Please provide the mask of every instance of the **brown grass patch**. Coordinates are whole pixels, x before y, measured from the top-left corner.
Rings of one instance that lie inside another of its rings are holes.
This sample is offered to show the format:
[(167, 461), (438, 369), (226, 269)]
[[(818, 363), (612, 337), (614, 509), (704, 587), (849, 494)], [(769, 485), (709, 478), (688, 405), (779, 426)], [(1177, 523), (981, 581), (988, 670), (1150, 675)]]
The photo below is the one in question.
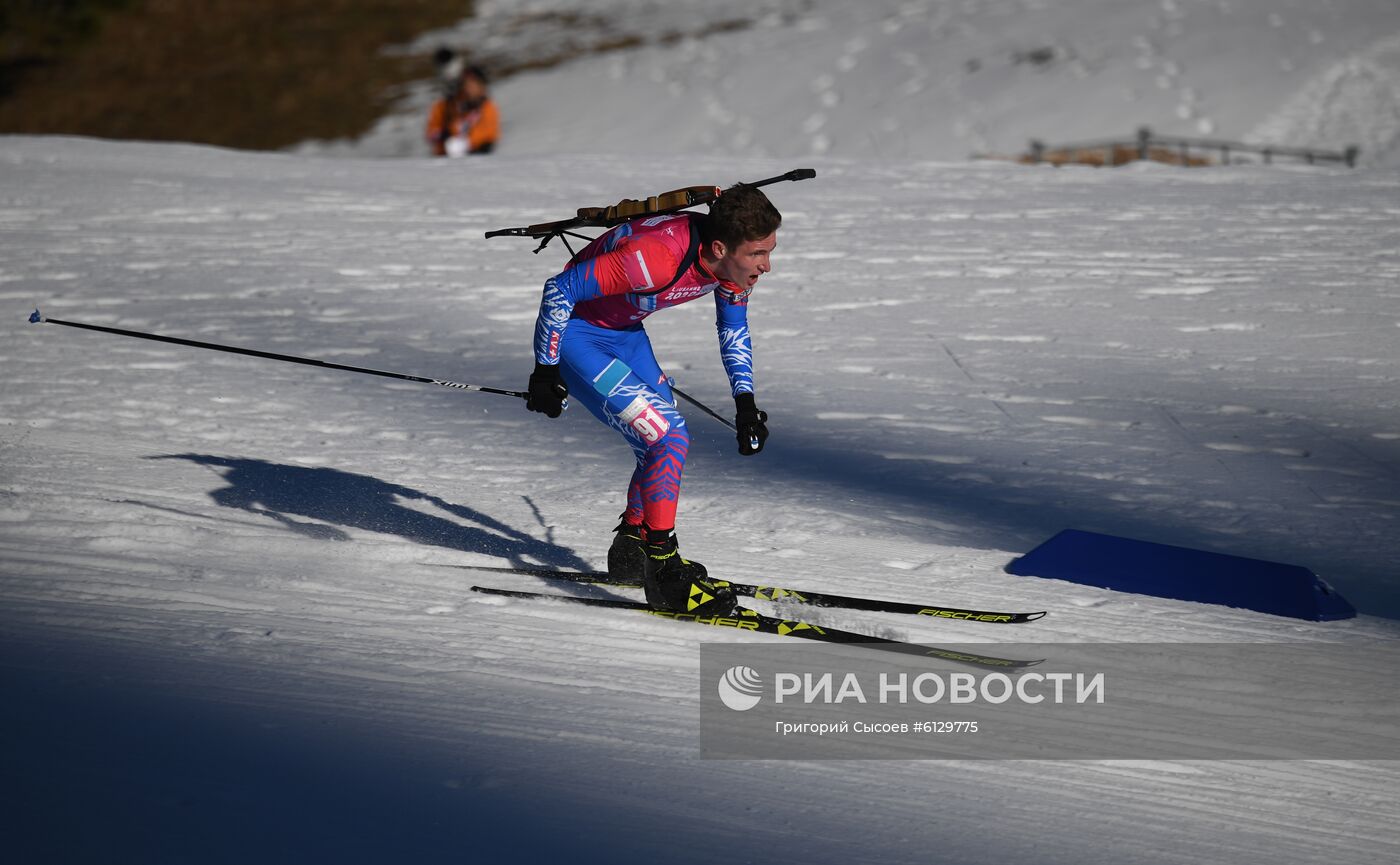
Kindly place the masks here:
[[(29, 52), (6, 51), (8, 93), (0, 93), (0, 131), (11, 133), (72, 134), (147, 140), (176, 140), (251, 149), (276, 149), (309, 139), (352, 137), (364, 133), (388, 110), (398, 85), (433, 75), (429, 58), (385, 56), (384, 46), (406, 43), (427, 31), (451, 25), (471, 15), (471, 0), (134, 0), (96, 13), (87, 36), (62, 30)], [(5, 36), (15, 36), (12, 20)]]

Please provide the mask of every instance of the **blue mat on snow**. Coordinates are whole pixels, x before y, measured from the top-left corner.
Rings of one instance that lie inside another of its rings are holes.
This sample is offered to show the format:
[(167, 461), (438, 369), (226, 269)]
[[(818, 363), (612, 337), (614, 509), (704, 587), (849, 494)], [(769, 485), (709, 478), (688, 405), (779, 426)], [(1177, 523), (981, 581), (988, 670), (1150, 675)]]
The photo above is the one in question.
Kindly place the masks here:
[(1006, 566), (1007, 573), (1065, 580), (1080, 584), (1152, 596), (1216, 604), (1315, 621), (1328, 621), (1355, 617), (1356, 609), (1309, 569), (1303, 567), (1124, 538), (1078, 530), (1064, 530)]

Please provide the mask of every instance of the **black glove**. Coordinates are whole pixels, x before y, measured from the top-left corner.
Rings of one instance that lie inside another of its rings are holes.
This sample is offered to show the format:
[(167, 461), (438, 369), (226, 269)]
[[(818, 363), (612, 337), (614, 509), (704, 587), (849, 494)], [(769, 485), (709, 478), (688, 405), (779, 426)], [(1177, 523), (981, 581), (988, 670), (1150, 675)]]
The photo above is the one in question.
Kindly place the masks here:
[(550, 365), (537, 362), (534, 370), (529, 379), (526, 407), (532, 411), (544, 413), (551, 418), (559, 417), (567, 403), (568, 389), (562, 378), (558, 365)]
[(746, 456), (760, 452), (769, 434), (766, 425), (767, 413), (756, 408), (754, 395), (750, 393), (742, 393), (735, 397), (736, 409), (735, 423), (739, 453)]

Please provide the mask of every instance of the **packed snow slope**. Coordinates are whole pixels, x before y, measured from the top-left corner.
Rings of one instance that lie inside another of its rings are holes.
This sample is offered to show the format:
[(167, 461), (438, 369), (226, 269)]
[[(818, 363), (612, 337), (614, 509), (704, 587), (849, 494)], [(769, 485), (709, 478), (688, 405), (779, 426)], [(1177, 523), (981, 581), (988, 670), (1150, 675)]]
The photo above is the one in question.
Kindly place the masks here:
[[(425, 35), (405, 49), (426, 55), (442, 43), (459, 47), (492, 69), (571, 57), (567, 63), (502, 79), (493, 90), (505, 118), (501, 151), (529, 155), (574, 152), (964, 160), (971, 154), (1019, 155), (1033, 138), (1054, 144), (1105, 138), (1131, 138), (1140, 125), (1168, 134), (1340, 150), (1358, 144), (1364, 164), (1400, 166), (1400, 5), (1390, 0), (868, 0), (712, 0), (674, 4), (656, 0), (480, 0), (475, 16), (450, 29)], [(405, 93), (399, 108), (361, 140), (307, 148), (370, 155), (426, 155), (420, 131), (436, 86), (426, 81)]]
[[(524, 387), (541, 282), (561, 266), (564, 251), (482, 233), (679, 186), (763, 178), (800, 165), (794, 159), (514, 157), (461, 161), (325, 159), (68, 139), (0, 138), (0, 304), (8, 309), (0, 355), (0, 671), (4, 676), (5, 846), (26, 862), (733, 861), (1051, 863), (1371, 863), (1400, 860), (1393, 808), (1400, 785), (1394, 764), (1285, 762), (711, 762), (697, 758), (698, 648), (702, 640), (777, 640), (563, 605), (482, 599), (469, 585), (539, 587), (535, 580), (440, 566), (534, 562), (570, 567), (601, 565), (632, 465), (616, 436), (576, 409), (551, 422), (514, 400), (25, 322), (36, 305), (48, 316), (508, 388)], [(719, 574), (878, 597), (1050, 611), (1031, 631), (826, 610), (820, 623), (915, 641), (1379, 641), (1400, 637), (1400, 494), (1400, 174), (1376, 169), (1066, 169), (815, 159), (816, 179), (771, 188), (785, 219), (774, 262), (752, 299), (758, 391), (773, 433), (764, 454), (740, 459), (729, 431), (695, 412), (679, 527), (684, 550)], [(1323, 625), (1004, 574), (1009, 560), (1067, 526), (1310, 565), (1361, 609), (1360, 618)], [(664, 367), (694, 396), (729, 409), (708, 302), (668, 311), (648, 323)]]

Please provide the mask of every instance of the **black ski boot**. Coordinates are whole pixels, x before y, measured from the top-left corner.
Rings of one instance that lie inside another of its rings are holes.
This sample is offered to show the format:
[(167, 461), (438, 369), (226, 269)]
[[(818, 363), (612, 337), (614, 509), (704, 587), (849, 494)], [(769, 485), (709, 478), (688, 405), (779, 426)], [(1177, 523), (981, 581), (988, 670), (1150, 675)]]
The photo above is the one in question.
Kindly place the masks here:
[(642, 537), (642, 526), (629, 524), (623, 519), (615, 529), (616, 535), (608, 552), (608, 575), (612, 580), (642, 582), (645, 575), (647, 553)]
[(708, 579), (706, 568), (702, 564), (684, 559), (679, 555), (677, 542), (673, 531), (656, 532), (646, 528), (644, 535), (647, 555), (643, 583), (648, 604), (657, 609), (703, 616), (733, 616), (737, 609), (735, 595), (727, 582)]

